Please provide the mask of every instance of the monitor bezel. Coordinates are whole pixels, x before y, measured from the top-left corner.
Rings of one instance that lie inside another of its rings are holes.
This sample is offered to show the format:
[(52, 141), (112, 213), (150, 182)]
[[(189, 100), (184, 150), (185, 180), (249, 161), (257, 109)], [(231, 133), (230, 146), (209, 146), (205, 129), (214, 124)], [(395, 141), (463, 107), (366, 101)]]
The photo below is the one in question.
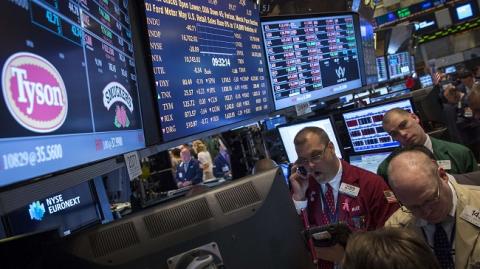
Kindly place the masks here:
[[(363, 47), (361, 41), (360, 17), (358, 13), (350, 11), (345, 12), (327, 12), (295, 15), (291, 14), (287, 15), (269, 16), (260, 18), (260, 29), (262, 37), (262, 42), (265, 42), (263, 28), (263, 23), (285, 20), (292, 20), (323, 17), (329, 17), (351, 15), (354, 21), (355, 33), (358, 57), (358, 64), (360, 87), (349, 89), (327, 96), (307, 101), (307, 102), (322, 101), (332, 100), (341, 96), (349, 93), (366, 85), (366, 78), (365, 65), (363, 57)], [(275, 111), (278, 111), (290, 109), (301, 103), (294, 104), (284, 107), (278, 108), (274, 95), (271, 79), (268, 59), (266, 50), (265, 49), (265, 44), (263, 44), (264, 58), (266, 62), (265, 66), (267, 70), (269, 86), (272, 100)]]
[(416, 111), (414, 103), (412, 97), (407, 97), (409, 98), (402, 98), (390, 100), (386, 100), (378, 102), (372, 103), (369, 105), (364, 107), (351, 109), (346, 111), (342, 112), (342, 118), (343, 126), (347, 132), (348, 140), (349, 141), (352, 154), (360, 154), (381, 152), (394, 150), (394, 149), (399, 147), (393, 147), (374, 149), (368, 150), (356, 151), (352, 143), (352, 139), (351, 139), (344, 115), (345, 114), (357, 112), (362, 110), (374, 108), (399, 102), (402, 102), (407, 100), (410, 102), (412, 109), (412, 113), (416, 113)]

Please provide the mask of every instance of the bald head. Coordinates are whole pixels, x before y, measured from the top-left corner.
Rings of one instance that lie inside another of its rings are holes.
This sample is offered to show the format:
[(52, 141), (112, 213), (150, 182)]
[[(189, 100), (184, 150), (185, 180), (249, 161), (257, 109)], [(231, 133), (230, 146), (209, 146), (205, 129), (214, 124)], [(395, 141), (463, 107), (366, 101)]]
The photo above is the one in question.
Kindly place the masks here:
[(388, 168), (388, 177), (390, 185), (397, 198), (406, 208), (410, 209), (415, 216), (433, 224), (444, 221), (449, 214), (453, 206), (452, 197), (453, 194), (448, 182), (448, 176), (444, 170), (438, 166), (436, 162), (426, 148), (422, 146), (409, 146), (396, 152), (390, 161)]
[[(404, 151), (393, 157), (390, 162), (388, 168), (389, 182), (392, 187), (393, 188), (406, 186), (408, 189), (408, 186), (417, 184), (426, 185), (430, 182), (434, 181), (438, 167), (437, 163), (424, 153), (420, 151)], [(420, 182), (417, 178), (421, 178)]]

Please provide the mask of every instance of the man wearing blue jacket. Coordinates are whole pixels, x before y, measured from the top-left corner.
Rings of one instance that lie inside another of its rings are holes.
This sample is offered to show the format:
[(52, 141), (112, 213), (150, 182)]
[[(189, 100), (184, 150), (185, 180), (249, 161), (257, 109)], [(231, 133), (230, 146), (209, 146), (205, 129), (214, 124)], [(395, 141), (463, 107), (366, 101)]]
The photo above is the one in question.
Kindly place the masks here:
[(178, 188), (186, 187), (187, 186), (197, 184), (202, 182), (203, 172), (200, 167), (199, 162), (191, 157), (190, 149), (186, 147), (183, 147), (180, 154), (182, 161), (177, 167), (176, 174), (176, 179)]

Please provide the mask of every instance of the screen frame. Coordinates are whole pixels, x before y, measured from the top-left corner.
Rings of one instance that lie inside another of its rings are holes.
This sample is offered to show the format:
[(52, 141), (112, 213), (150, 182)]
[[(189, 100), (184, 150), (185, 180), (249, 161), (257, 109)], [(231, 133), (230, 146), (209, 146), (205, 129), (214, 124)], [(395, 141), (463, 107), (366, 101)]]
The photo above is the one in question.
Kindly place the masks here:
[(342, 112), (342, 117), (343, 127), (345, 128), (352, 154), (358, 155), (362, 155), (368, 153), (375, 153), (387, 151), (391, 151), (396, 148), (400, 146), (394, 147), (383, 148), (373, 149), (368, 150), (356, 151), (353, 145), (352, 140), (349, 133), (349, 129), (346, 124), (346, 120), (343, 114), (353, 113), (367, 109), (370, 109), (383, 106), (408, 100), (410, 102), (412, 109), (412, 113), (416, 113), (414, 102), (412, 96), (407, 98), (403, 98), (384, 100), (378, 102), (374, 102), (369, 105), (364, 107), (351, 109), (346, 111)]
[[(143, 44), (144, 53), (143, 57), (144, 61), (146, 76), (148, 76), (148, 85), (154, 99), (154, 111), (156, 112), (155, 117), (158, 132), (158, 136), (155, 143), (150, 146), (153, 146), (140, 152), (141, 157), (151, 155), (161, 151), (164, 151), (182, 144), (188, 143), (194, 140), (214, 135), (233, 129), (237, 128), (263, 120), (274, 111), (273, 102), (273, 96), (271, 91), (269, 78), (265, 79), (267, 94), (267, 98), (270, 98), (270, 109), (259, 115), (233, 123), (226, 125), (222, 125), (214, 128), (175, 138), (171, 140), (165, 141), (164, 136), (161, 130), (161, 125), (159, 109), (156, 100), (157, 92), (155, 82), (155, 75), (153, 72), (152, 52), (149, 48), (150, 41), (148, 33), (147, 12), (143, 7), (145, 0), (131, 2), (135, 2), (137, 14), (139, 16), (138, 29), (144, 30), (138, 33), (140, 42)], [(262, 60), (266, 62), (266, 56), (264, 50), (263, 53)], [(263, 38), (261, 33), (260, 24), (259, 25), (259, 36)], [(259, 17), (259, 21), (261, 20), (259, 7), (258, 11)], [(267, 68), (266, 63), (265, 68)]]
[[(335, 125), (335, 123), (334, 119), (332, 115), (331, 115), (326, 116), (314, 117), (311, 118), (300, 120), (277, 126), (276, 128), (280, 137), (280, 139), (284, 148), (284, 151), (288, 160), (292, 163), (297, 160), (290, 160), (287, 151), (284, 140), (283, 139), (281, 135), (280, 128), (285, 128), (290, 127), (295, 125), (304, 124), (310, 122), (325, 120), (329, 120), (330, 124), (331, 124), (332, 128), (338, 148), (338, 150), (341, 156), (336, 155), (340, 159), (346, 159), (346, 154), (345, 156), (344, 148), (338, 135), (338, 131)], [(330, 141), (331, 140), (333, 139), (329, 137)]]
[(402, 73), (393, 77), (393, 76), (388, 70), (389, 76), (389, 80), (401, 79), (412, 74), (413, 73), (412, 66), (412, 60), (411, 56), (412, 56), (409, 51), (400, 51), (402, 52), (397, 52), (393, 54), (390, 54), (386, 56), (386, 66), (389, 66), (389, 62), (391, 57), (398, 57), (397, 55), (403, 54), (407, 54), (408, 56), (408, 64), (409, 72), (407, 73)]
[[(363, 57), (363, 46), (361, 41), (362, 39), (360, 25), (360, 17), (358, 13), (350, 11), (345, 12), (328, 12), (294, 15), (285, 15), (262, 17), (260, 19), (260, 29), (263, 43), (265, 42), (263, 28), (263, 23), (278, 21), (288, 20), (309, 19), (319, 17), (329, 17), (351, 15), (353, 19), (354, 23), (356, 41), (357, 47), (358, 65), (360, 85), (359, 87), (345, 90), (331, 95), (301, 102), (296, 104), (292, 104), (284, 107), (278, 108), (275, 98), (273, 90), (268, 59), (265, 44), (263, 44), (264, 58), (266, 62), (265, 66), (267, 70), (270, 91), (275, 112), (276, 111), (286, 110), (304, 102), (323, 101), (331, 100), (339, 97), (353, 91), (366, 85), (365, 63)], [(319, 91), (324, 90), (322, 89), (318, 90)]]
[[(89, 137), (99, 139), (101, 135), (106, 134), (113, 136), (135, 131), (142, 134), (143, 141), (135, 146), (116, 153), (112, 153), (105, 156), (95, 155), (95, 158), (91, 158), (87, 161), (78, 162), (72, 165), (68, 165), (59, 169), (51, 171), (44, 171), (27, 178), (17, 179), (8, 183), (0, 185), (0, 200), (2, 195), (18, 188), (27, 187), (32, 184), (49, 186), (53, 187), (48, 181), (54, 177), (63, 177), (62, 174), (74, 174), (78, 171), (89, 171), (86, 173), (96, 175), (91, 176), (87, 179), (82, 179), (79, 181), (85, 181), (101, 174), (97, 174), (97, 171), (91, 170), (90, 172), (89, 166), (94, 166), (99, 163), (108, 163), (112, 160), (129, 152), (144, 150), (147, 145), (146, 136), (145, 120), (143, 111), (145, 106), (144, 101), (141, 96), (140, 83), (138, 77), (140, 73), (138, 67), (139, 64), (137, 54), (138, 45), (133, 34), (136, 30), (136, 23), (135, 18), (137, 14), (136, 10), (133, 5), (134, 1), (129, 1), (127, 8), (130, 25), (130, 30), (132, 34), (131, 40), (133, 48), (133, 52), (132, 56), (135, 62), (135, 71), (138, 79), (135, 81), (136, 89), (136, 99), (138, 103), (139, 115), (139, 121), (141, 125), (138, 129), (99, 131), (84, 133), (76, 133), (58, 134), (44, 135), (46, 134), (26, 135), (17, 137), (1, 138), (9, 145), (12, 139), (16, 143), (41, 141), (45, 141), (63, 137)], [(62, 183), (62, 186), (73, 186), (79, 182), (78, 180), (68, 179), (69, 183)], [(54, 192), (60, 190), (57, 188), (52, 188)], [(67, 139), (64, 144), (72, 142)], [(42, 190), (43, 193), (49, 190)]]

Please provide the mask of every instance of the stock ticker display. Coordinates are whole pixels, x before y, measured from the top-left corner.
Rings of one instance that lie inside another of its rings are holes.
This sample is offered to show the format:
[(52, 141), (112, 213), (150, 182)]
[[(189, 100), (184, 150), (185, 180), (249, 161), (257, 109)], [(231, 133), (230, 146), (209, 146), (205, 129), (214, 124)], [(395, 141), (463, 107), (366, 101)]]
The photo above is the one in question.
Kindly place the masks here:
[(400, 101), (381, 105), (358, 110), (346, 113), (343, 114), (344, 121), (346, 126), (355, 152), (359, 152), (384, 149), (389, 148), (398, 147), (399, 143), (393, 140), (391, 136), (383, 129), (382, 122), (385, 113), (393, 108), (401, 108), (410, 112), (413, 112), (411, 101), (408, 99)]
[(276, 109), (281, 109), (301, 103), (333, 95), (362, 86), (358, 55), (357, 30), (359, 24), (354, 22), (354, 15), (347, 15), (286, 19), (268, 19), (262, 23), (262, 28), (267, 59)]
[(267, 90), (264, 61), (259, 24), (259, 7), (251, 1), (241, 0), (232, 1), (204, 0), (191, 2), (179, 0), (168, 0), (160, 1), (146, 0), (145, 5), (147, 27), (158, 101), (162, 132), (164, 142), (173, 140), (266, 114), (271, 111), (271, 99)]
[(402, 77), (410, 74), (411, 70), (411, 58), (408, 52), (400, 52), (402, 53), (398, 53), (391, 55), (387, 55), (388, 61), (388, 68), (390, 76), (390, 79), (393, 79)]
[(0, 65), (2, 69), (1, 81), (3, 97), (0, 103), (0, 116), (3, 126), (0, 136), (0, 186), (98, 160), (143, 147), (144, 141), (138, 96), (127, 0), (100, 1), (88, 0), (75, 1), (45, 0), (25, 1), (0, 1), (0, 34), (3, 38), (0, 44)]

